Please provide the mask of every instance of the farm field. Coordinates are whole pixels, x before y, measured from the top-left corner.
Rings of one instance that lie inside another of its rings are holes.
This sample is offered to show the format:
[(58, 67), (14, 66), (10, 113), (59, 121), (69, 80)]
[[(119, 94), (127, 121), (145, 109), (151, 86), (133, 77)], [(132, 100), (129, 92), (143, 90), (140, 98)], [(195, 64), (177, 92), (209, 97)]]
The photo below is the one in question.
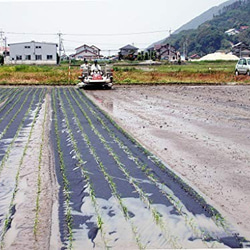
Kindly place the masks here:
[[(227, 220), (200, 193), (196, 191), (157, 157), (143, 147), (106, 114), (102, 111), (86, 96), (85, 92), (71, 87), (19, 87), (9, 88), (0, 88), (0, 224), (1, 248), (6, 249), (58, 249), (62, 248), (85, 249), (101, 249), (112, 248), (116, 249), (191, 248), (217, 248), (249, 246), (249, 244)], [(104, 91), (97, 92), (95, 98), (99, 104)]]
[[(121, 63), (114, 64), (114, 83), (123, 85), (134, 84), (143, 85), (152, 84), (164, 85), (175, 84), (198, 84), (196, 85), (213, 84), (211, 85), (234, 83), (248, 85), (250, 81), (248, 76), (242, 75), (236, 77), (234, 73), (236, 62), (216, 61), (212, 62), (188, 62), (182, 65), (166, 64), (156, 66), (152, 65), (148, 65), (129, 63), (125, 66)], [(0, 84), (8, 86), (13, 84), (13, 86), (22, 84), (26, 86), (35, 85), (48, 85), (52, 86), (63, 85), (74, 85), (79, 82), (78, 77), (81, 73), (80, 66), (81, 61), (76, 65), (69, 65), (66, 63), (59, 66), (51, 66), (19, 65), (5, 65), (0, 67)]]

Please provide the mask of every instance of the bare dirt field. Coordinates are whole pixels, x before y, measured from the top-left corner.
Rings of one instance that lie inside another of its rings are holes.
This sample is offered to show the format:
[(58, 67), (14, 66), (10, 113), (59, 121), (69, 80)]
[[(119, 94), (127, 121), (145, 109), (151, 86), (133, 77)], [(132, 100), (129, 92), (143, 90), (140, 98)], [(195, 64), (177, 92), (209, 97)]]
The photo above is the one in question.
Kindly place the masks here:
[(224, 217), (234, 225), (241, 234), (248, 238), (250, 234), (250, 181), (250, 86), (178, 86), (115, 86), (112, 91), (92, 90), (85, 91), (90, 98), (111, 116), (114, 120), (134, 137), (143, 145), (166, 163), (174, 171), (195, 189), (202, 193), (210, 203), (222, 213)]

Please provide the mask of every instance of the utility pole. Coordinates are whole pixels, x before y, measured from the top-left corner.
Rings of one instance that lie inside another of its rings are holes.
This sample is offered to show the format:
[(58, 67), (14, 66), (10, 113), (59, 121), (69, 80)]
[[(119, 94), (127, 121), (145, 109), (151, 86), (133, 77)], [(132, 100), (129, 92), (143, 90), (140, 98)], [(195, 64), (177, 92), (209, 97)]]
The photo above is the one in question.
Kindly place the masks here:
[(7, 37), (6, 37), (2, 40), (4, 40), (4, 58), (6, 58), (7, 54)]
[(4, 58), (5, 59), (7, 55), (7, 39), (6, 35), (4, 38), (4, 31), (0, 30), (0, 45)]
[(61, 61), (61, 52), (64, 51), (63, 41), (62, 43), (63, 39), (62, 38), (62, 34), (60, 31), (57, 35), (59, 36), (59, 60), (58, 64), (60, 65)]
[(0, 47), (4, 47), (4, 33), (1, 29), (0, 32)]

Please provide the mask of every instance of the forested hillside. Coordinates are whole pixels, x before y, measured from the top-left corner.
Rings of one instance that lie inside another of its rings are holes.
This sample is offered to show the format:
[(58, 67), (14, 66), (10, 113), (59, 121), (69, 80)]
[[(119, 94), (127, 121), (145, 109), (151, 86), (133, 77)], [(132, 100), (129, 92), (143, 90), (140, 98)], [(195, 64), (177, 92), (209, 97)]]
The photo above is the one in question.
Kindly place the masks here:
[[(168, 43), (172, 45), (179, 51), (182, 53), (190, 55), (195, 54), (202, 56), (209, 53), (212, 53), (218, 50), (231, 50), (232, 45), (241, 42), (245, 43), (250, 44), (250, 0), (241, 0), (223, 8), (218, 15), (214, 16), (212, 20), (206, 22), (201, 25), (196, 29), (183, 31), (177, 34), (173, 34), (162, 42), (164, 44)], [(239, 33), (235, 35), (229, 35), (224, 32), (230, 29), (236, 29)]]

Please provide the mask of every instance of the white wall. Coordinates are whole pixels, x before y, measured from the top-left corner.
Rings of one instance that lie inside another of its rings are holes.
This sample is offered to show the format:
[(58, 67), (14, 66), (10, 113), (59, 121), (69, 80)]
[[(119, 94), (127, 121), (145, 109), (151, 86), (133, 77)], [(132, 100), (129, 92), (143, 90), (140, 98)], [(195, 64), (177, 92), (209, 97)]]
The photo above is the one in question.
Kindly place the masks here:
[(9, 44), (10, 50), (10, 64), (56, 64), (57, 62), (57, 45), (53, 43), (28, 42), (24, 42), (26, 43), (21, 43)]

